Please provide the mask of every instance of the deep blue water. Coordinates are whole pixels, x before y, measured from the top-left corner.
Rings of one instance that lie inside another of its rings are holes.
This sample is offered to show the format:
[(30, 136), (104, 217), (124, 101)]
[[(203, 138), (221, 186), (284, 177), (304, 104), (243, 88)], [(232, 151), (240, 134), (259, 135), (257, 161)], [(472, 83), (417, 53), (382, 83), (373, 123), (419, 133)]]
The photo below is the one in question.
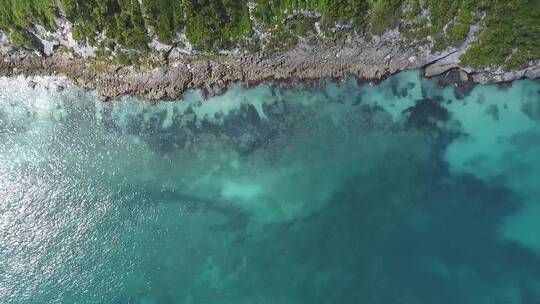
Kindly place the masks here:
[(378, 85), (358, 84), (353, 79), (319, 86), (234, 86), (223, 95), (204, 100), (199, 92), (191, 92), (181, 101), (150, 105), (133, 97), (110, 103), (97, 102), (95, 95), (68, 85), (65, 91), (55, 90), (58, 82), (41, 78), (33, 90), (22, 79), (0, 79), (0, 303), (290, 303), (487, 304), (540, 303), (540, 81), (522, 80), (504, 85), (482, 85), (471, 88), (439, 87), (436, 80), (421, 79), (417, 70), (395, 75)]

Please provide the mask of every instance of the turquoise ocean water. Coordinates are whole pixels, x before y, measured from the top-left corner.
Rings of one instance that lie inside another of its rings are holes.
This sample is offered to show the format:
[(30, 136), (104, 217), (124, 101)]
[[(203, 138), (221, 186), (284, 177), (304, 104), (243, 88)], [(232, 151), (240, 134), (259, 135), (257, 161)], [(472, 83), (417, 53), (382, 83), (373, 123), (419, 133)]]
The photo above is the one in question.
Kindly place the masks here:
[(480, 85), (471, 90), (438, 87), (435, 80), (422, 80), (418, 71), (408, 71), (394, 76), (377, 85), (359, 85), (353, 80), (329, 82), (319, 87), (262, 85), (252, 88), (233, 86), (223, 95), (204, 100), (199, 92), (189, 93), (182, 102), (162, 102), (153, 106), (131, 97), (112, 103), (99, 103), (94, 94), (69, 86), (64, 90), (45, 89), (57, 85), (42, 79), (33, 90), (21, 79), (0, 80), (0, 303), (238, 303), (273, 303), (491, 304), (540, 303), (540, 81), (520, 80), (508, 85)]

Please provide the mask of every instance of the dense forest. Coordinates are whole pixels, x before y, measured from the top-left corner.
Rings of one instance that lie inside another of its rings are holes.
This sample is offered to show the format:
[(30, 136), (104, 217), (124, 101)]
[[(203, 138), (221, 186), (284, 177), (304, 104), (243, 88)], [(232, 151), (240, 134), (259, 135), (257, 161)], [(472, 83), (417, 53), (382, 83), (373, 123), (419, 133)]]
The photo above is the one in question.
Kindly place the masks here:
[(431, 41), (435, 49), (444, 49), (449, 46), (464, 43), (472, 24), (480, 24), (480, 30), (476, 32), (477, 41), (462, 58), (465, 64), (477, 67), (493, 65), (515, 68), (526, 65), (530, 61), (540, 59), (540, 0), (291, 0), (77, 0), (0, 0), (0, 30), (9, 35), (12, 43), (20, 47), (31, 49), (35, 46), (35, 38), (32, 33), (32, 27), (38, 24), (53, 32), (57, 16), (64, 15), (74, 24), (73, 33), (74, 39), (111, 49), (127, 49), (145, 51), (154, 34), (160, 42), (167, 44), (181, 43), (178, 33), (183, 33), (191, 45), (197, 50), (209, 52), (226, 49), (241, 48), (253, 51), (261, 50), (261, 36), (265, 36), (264, 50), (273, 51), (294, 46), (300, 37), (317, 39), (322, 36), (331, 41), (337, 41), (349, 35), (363, 35), (368, 38), (391, 28), (398, 27), (403, 36), (420, 43)]

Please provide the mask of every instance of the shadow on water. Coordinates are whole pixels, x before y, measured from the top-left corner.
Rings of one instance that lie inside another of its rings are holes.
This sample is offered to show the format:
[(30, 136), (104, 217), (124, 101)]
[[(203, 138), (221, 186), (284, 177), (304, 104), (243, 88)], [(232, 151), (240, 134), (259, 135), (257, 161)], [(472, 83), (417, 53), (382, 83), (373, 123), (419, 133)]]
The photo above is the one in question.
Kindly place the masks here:
[[(493, 188), (470, 176), (459, 178), (450, 178), (444, 183), (436, 183), (424, 193), (411, 194), (409, 189), (395, 189), (391, 195), (387, 189), (374, 181), (369, 189), (360, 189), (357, 184), (366, 182), (364, 177), (353, 179), (334, 195), (331, 204), (305, 220), (268, 229), (263, 240), (251, 240), (260, 245), (276, 240), (280, 243), (264, 250), (270, 252), (268, 263), (274, 265), (286, 264), (294, 261), (296, 271), (288, 274), (289, 280), (302, 283), (302, 303), (446, 303), (536, 303), (540, 296), (537, 284), (540, 277), (540, 260), (537, 254), (514, 243), (501, 241), (498, 232), (502, 219), (517, 209), (521, 203), (512, 193), (503, 188)], [(402, 200), (397, 204), (391, 198), (398, 195)], [(264, 259), (265, 255), (257, 251), (256, 256)], [(430, 176), (420, 182), (427, 182), (436, 176)], [(305, 272), (313, 274), (306, 278)]]

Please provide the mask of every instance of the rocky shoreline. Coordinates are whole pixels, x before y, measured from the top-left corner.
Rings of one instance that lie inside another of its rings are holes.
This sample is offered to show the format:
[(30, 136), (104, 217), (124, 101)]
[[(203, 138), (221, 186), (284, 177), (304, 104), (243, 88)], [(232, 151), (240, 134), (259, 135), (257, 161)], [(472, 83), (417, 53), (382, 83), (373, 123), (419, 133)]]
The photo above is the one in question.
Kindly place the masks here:
[(11, 77), (22, 75), (26, 77), (39, 76), (65, 76), (77, 85), (87, 89), (96, 90), (99, 98), (105, 101), (118, 98), (125, 95), (138, 96), (151, 102), (178, 99), (188, 90), (199, 89), (210, 94), (215, 94), (224, 90), (231, 83), (257, 84), (263, 82), (279, 82), (288, 81), (315, 82), (326, 79), (353, 76), (360, 80), (373, 81), (381, 80), (388, 76), (407, 69), (423, 69), (425, 77), (440, 75), (452, 70), (460, 70), (461, 81), (476, 83), (502, 82), (523, 78), (540, 78), (540, 63), (533, 64), (526, 68), (518, 71), (507, 72), (500, 69), (472, 69), (459, 66), (459, 56), (466, 48), (445, 50), (445, 52), (433, 53), (428, 49), (415, 51), (411, 48), (405, 49), (387, 37), (386, 41), (380, 38), (376, 43), (359, 43), (351, 45), (326, 47), (318, 46), (301, 46), (287, 52), (268, 55), (260, 54), (233, 54), (214, 56), (191, 55), (187, 54), (172, 58), (163, 58), (158, 68), (145, 70), (132, 66), (97, 63), (68, 52), (55, 51), (49, 56), (37, 56), (31, 53), (17, 52), (0, 55), (0, 76)]

